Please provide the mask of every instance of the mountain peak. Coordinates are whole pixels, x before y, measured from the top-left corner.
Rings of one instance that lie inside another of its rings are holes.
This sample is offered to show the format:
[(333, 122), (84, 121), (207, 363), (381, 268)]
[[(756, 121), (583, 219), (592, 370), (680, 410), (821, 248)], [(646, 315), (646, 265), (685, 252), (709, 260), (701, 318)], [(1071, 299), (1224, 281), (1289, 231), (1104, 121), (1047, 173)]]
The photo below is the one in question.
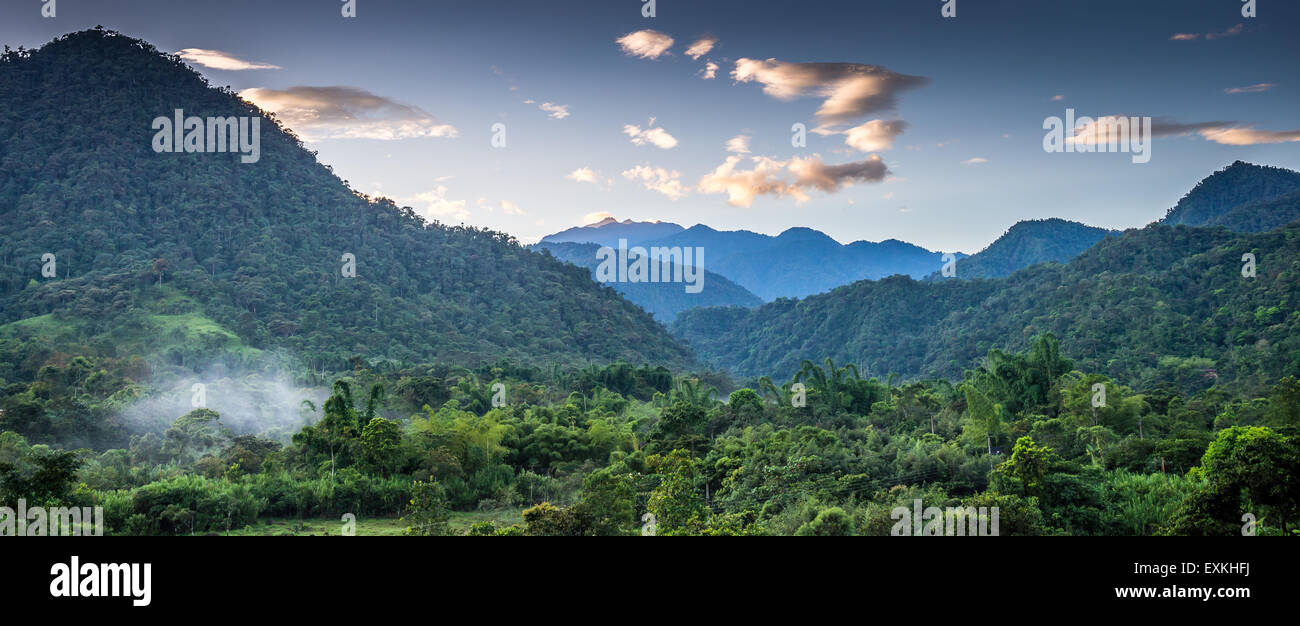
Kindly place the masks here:
[(1238, 160), (1203, 179), (1168, 211), (1162, 222), (1169, 225), (1206, 226), (1221, 225), (1237, 231), (1269, 230), (1292, 221), (1300, 214), (1292, 203), (1272, 211), (1254, 210), (1248, 206), (1281, 197), (1300, 189), (1300, 173), (1282, 168), (1258, 165)]

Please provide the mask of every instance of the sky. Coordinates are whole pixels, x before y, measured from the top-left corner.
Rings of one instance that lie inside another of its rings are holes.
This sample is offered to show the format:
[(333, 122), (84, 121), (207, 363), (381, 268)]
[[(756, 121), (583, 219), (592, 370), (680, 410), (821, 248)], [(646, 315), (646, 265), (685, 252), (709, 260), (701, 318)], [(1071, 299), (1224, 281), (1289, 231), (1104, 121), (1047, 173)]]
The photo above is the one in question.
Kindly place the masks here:
[[(1197, 181), (1237, 160), (1300, 170), (1300, 3), (1290, 0), (1255, 0), (1254, 17), (1243, 16), (1243, 0), (852, 0), (846, 1), (656, 0), (652, 18), (642, 0), (353, 0), (354, 18), (344, 1), (0, 0), (0, 44), (35, 48), (61, 34), (102, 25), (182, 56), (215, 85), (231, 87), (284, 121), (358, 191), (389, 197), (443, 223), (482, 226), (510, 233), (525, 242), (606, 216), (778, 234), (791, 227), (814, 227), (841, 241), (900, 239), (935, 250), (977, 252), (1019, 220), (1058, 217), (1110, 228), (1140, 227), (1161, 218)], [(1131, 154), (1045, 151), (1045, 119), (1065, 116), (1068, 108), (1078, 116), (1142, 116), (1155, 120), (1149, 163), (1135, 163)], [(793, 143), (796, 123), (807, 129), (805, 145)]]

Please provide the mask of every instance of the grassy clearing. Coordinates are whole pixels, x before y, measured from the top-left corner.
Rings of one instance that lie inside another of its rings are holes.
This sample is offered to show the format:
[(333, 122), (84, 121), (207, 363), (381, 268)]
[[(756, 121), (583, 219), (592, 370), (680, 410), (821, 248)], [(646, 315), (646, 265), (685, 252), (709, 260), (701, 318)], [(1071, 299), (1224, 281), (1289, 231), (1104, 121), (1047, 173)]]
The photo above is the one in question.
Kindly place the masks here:
[[(341, 536), (343, 525), (342, 520), (329, 518), (299, 520), (295, 518), (270, 518), (258, 520), (258, 524), (217, 534), (225, 536)], [(508, 509), (499, 511), (452, 512), (450, 522), (453, 530), (459, 532), (476, 523), (493, 521), (500, 525), (509, 525), (521, 522), (522, 509)], [(355, 532), (357, 536), (403, 536), (406, 526), (399, 518), (357, 518)]]

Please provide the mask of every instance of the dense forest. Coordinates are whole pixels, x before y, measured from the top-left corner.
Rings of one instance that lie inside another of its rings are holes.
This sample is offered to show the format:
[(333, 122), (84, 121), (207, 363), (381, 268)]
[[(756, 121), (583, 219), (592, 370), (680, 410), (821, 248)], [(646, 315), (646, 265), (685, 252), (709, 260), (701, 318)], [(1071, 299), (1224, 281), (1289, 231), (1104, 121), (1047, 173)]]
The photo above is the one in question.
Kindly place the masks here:
[[(352, 356), (412, 361), (440, 359), (472, 365), (503, 359), (572, 365), (619, 359), (685, 364), (691, 356), (650, 316), (605, 287), (592, 283), (586, 271), (528, 251), (504, 233), (425, 222), (409, 208), (356, 194), (287, 131), (268, 121), (262, 125), (261, 158), (256, 164), (240, 163), (238, 154), (155, 154), (150, 147), (152, 118), (183, 108), (187, 116), (268, 116), (225, 89), (215, 89), (176, 57), (158, 53), (150, 44), (107, 31), (91, 30), (62, 37), (35, 51), (6, 51), (0, 66), (0, 205), (4, 213), (0, 234), (0, 324), (44, 315), (88, 320), (91, 339), (123, 332), (157, 332), (162, 324), (149, 314), (191, 315), (225, 327), (252, 349), (283, 349), (310, 356), (318, 369), (344, 369)], [(152, 284), (174, 287), (190, 298), (183, 309), (149, 312), (137, 297), (138, 288)], [(43, 278), (44, 254), (53, 254), (57, 279)], [(345, 253), (355, 259), (355, 278), (344, 277)], [(129, 358), (108, 350), (104, 358)]]
[[(1300, 381), (1287, 376), (1258, 398), (1239, 399), (1216, 387), (1190, 395), (1166, 389), (1141, 394), (1103, 375), (1076, 370), (1052, 335), (1042, 335), (1023, 353), (992, 352), (957, 382), (928, 380), (898, 385), (862, 377), (853, 364), (804, 362), (785, 384), (764, 377), (721, 397), (725, 376), (675, 376), (665, 368), (622, 364), (560, 372), (501, 364), (473, 371), (430, 368), (377, 373), (362, 365), (338, 380), (322, 406), (303, 405), (317, 419), (286, 438), (233, 433), (214, 410), (199, 408), (180, 416), (164, 432), (133, 435), (127, 447), (100, 451), (35, 444), (15, 431), (0, 435), (0, 496), (49, 504), (102, 505), (109, 534), (292, 534), (312, 518), (391, 520), (405, 534), (532, 535), (637, 535), (651, 519), (658, 535), (792, 534), (797, 535), (889, 535), (894, 529), (893, 509), (920, 500), (927, 506), (998, 507), (1000, 534), (1239, 534), (1243, 515), (1253, 515), (1260, 535), (1295, 532), (1300, 464)], [(69, 373), (50, 366), (32, 392), (75, 396)]]
[[(708, 362), (747, 376), (792, 369), (810, 353), (856, 362), (876, 376), (955, 377), (991, 348), (1025, 349), (1035, 334), (1052, 331), (1086, 370), (1099, 372), (1144, 389), (1167, 383), (1188, 392), (1226, 383), (1243, 393), (1257, 392), (1283, 376), (1300, 372), (1300, 225), (1257, 234), (1238, 234), (1219, 228), (1154, 225), (1105, 239), (1068, 263), (1037, 265), (1002, 279), (919, 282), (903, 277), (861, 282), (800, 301), (783, 300), (755, 309), (694, 309), (680, 315), (673, 329)], [(1253, 276), (1244, 276), (1246, 254), (1254, 255)]]
[[(903, 275), (857, 282), (803, 300), (779, 299), (763, 306), (698, 308), (681, 312), (672, 331), (582, 268), (527, 249), (503, 233), (425, 222), (409, 208), (357, 194), (270, 117), (144, 42), (99, 29), (61, 37), (37, 51), (6, 50), (0, 61), (0, 322), (0, 503), (102, 507), (108, 535), (341, 534), (350, 514), (359, 534), (452, 535), (897, 535), (897, 506), (995, 509), (1000, 535), (1283, 535), (1300, 534), (1300, 309), (1300, 225), (1238, 233), (1195, 210), (1203, 224), (1154, 225), (1117, 235), (1080, 230), (1098, 241), (1080, 254), (1046, 246), (1006, 255), (1015, 265), (1048, 253), (1073, 259), (1024, 268), (1003, 278), (922, 282)], [(261, 162), (241, 165), (236, 154), (153, 154), (149, 120), (178, 108), (190, 115), (256, 115), (264, 118)], [(1272, 171), (1267, 181), (1215, 205), (1199, 186), (1183, 206), (1215, 206), (1252, 224), (1292, 194)], [(830, 246), (814, 230), (794, 229), (781, 236), (796, 250)], [(791, 255), (764, 280), (797, 280), (801, 256)], [(915, 249), (906, 258), (933, 268), (936, 253)], [(356, 278), (339, 273), (343, 254), (356, 255)]]

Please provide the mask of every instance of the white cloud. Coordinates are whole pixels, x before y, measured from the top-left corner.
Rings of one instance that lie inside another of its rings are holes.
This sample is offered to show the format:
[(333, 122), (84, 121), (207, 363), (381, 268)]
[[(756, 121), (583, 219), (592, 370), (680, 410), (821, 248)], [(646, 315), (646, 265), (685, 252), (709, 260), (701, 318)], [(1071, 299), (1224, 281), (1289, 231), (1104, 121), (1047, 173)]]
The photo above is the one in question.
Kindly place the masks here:
[(968, 159), (962, 162), (963, 164), (970, 165), (989, 163), (988, 159), (981, 157), (973, 157), (975, 158)]
[(751, 152), (750, 147), (750, 143), (751, 137), (746, 135), (739, 135), (727, 141), (726, 146), (726, 151), (739, 154), (747, 154)]
[(700, 71), (701, 77), (705, 80), (711, 80), (716, 78), (717, 72), (720, 68), (717, 63), (710, 61), (706, 63), (705, 68)]
[(278, 66), (265, 63), (253, 62), (242, 60), (229, 53), (217, 50), (194, 48), (185, 48), (175, 54), (190, 63), (213, 69), (235, 71), (267, 69), (282, 69)]
[(923, 77), (900, 74), (879, 66), (848, 63), (788, 63), (773, 59), (761, 60), (742, 58), (737, 61), (731, 75), (737, 82), (757, 82), (763, 85), (763, 91), (773, 97), (783, 100), (791, 100), (801, 97), (823, 98), (823, 103), (816, 113), (823, 125), (844, 123), (869, 114), (895, 108), (898, 93), (921, 86), (929, 81)]
[(547, 102), (545, 102), (539, 105), (539, 109), (548, 113), (548, 117), (551, 119), (564, 119), (570, 116), (569, 105), (560, 105)]
[(907, 122), (900, 120), (889, 121), (879, 120), (873, 120), (845, 131), (846, 137), (845, 144), (862, 152), (876, 152), (891, 149), (896, 138), (903, 133), (907, 126)]
[(667, 53), (674, 43), (673, 38), (661, 32), (648, 29), (630, 33), (616, 40), (625, 54), (639, 58), (656, 59)]
[(694, 60), (698, 60), (702, 56), (709, 53), (715, 46), (718, 41), (717, 37), (710, 35), (706, 35), (697, 40), (687, 48), (685, 54)]
[(636, 125), (625, 125), (623, 132), (631, 138), (632, 143), (639, 146), (649, 144), (665, 150), (675, 148), (678, 144), (677, 139), (661, 128), (653, 127), (654, 120), (652, 119), (648, 128), (644, 129)]
[(667, 170), (661, 167), (656, 168), (646, 165), (639, 165), (622, 173), (624, 178), (642, 183), (645, 188), (664, 194), (673, 200), (677, 200), (688, 195), (688, 189), (680, 183), (680, 172)]
[(525, 215), (525, 212), (516, 204), (508, 200), (502, 200), (499, 204), (500, 207), (506, 215)]
[(595, 171), (588, 167), (580, 167), (564, 177), (567, 179), (582, 183), (595, 183), (597, 180), (597, 175)]
[(240, 92), (240, 96), (264, 110), (274, 113), (278, 119), (306, 141), (317, 141), (325, 139), (367, 139), (392, 140), (425, 137), (456, 137), (458, 133), (454, 126), (440, 123), (437, 118), (417, 107), (406, 105), (355, 87), (341, 86), (312, 87), (301, 86), (280, 90), (261, 88), (251, 88)]
[(441, 221), (446, 218), (462, 221), (469, 219), (469, 213), (464, 200), (450, 200), (445, 197), (449, 189), (443, 185), (439, 185), (435, 189), (417, 194), (409, 198), (402, 199), (400, 202), (411, 206), (427, 219)]
[(1247, 145), (1300, 142), (1300, 130), (1282, 131), (1267, 131), (1257, 130), (1252, 127), (1234, 127), (1230, 128), (1210, 128), (1197, 131), (1201, 136), (1210, 141), (1221, 144), (1240, 146)]
[(1261, 93), (1269, 90), (1277, 86), (1275, 83), (1260, 83), (1254, 85), (1225, 89), (1225, 93), (1230, 94), (1257, 93)]
[(1058, 94), (1059, 95), (1054, 95), (1050, 100), (1056, 102), (1060, 101), (1064, 101), (1065, 97), (1064, 95)]

